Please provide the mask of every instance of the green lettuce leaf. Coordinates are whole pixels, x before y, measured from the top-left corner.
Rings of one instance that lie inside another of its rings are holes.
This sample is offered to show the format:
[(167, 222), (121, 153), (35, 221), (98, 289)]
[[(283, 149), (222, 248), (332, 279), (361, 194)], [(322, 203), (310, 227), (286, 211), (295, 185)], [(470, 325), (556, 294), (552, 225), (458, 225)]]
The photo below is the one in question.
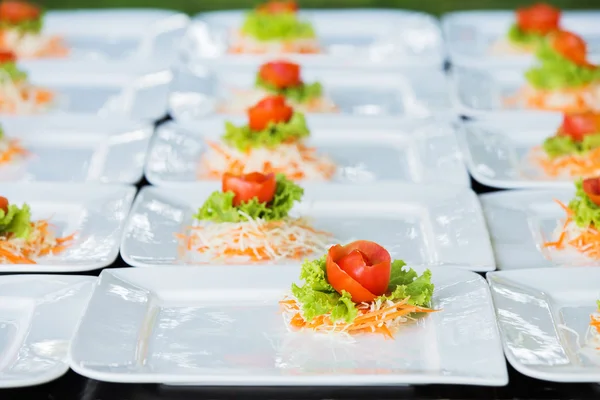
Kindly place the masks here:
[(22, 81), (27, 79), (27, 75), (24, 71), (20, 70), (16, 64), (12, 62), (0, 63), (0, 69), (9, 77), (10, 81)]
[(550, 159), (551, 158), (574, 154), (584, 154), (596, 148), (600, 147), (600, 133), (596, 134), (585, 135), (582, 141), (576, 141), (569, 136), (554, 136), (546, 139), (543, 144), (543, 149)]
[(8, 213), (0, 209), (0, 234), (4, 235), (11, 234), (17, 238), (27, 239), (31, 231), (31, 218), (30, 207), (26, 204), (19, 208), (18, 206), (12, 204), (8, 206)]
[(278, 174), (276, 178), (277, 183), (275, 195), (271, 202), (267, 203), (261, 203), (255, 198), (236, 207), (233, 206), (233, 199), (236, 195), (232, 192), (226, 192), (216, 191), (211, 194), (194, 217), (199, 220), (217, 222), (215, 223), (228, 222), (239, 222), (247, 220), (241, 213), (243, 213), (254, 219), (262, 218), (269, 221), (280, 220), (287, 217), (295, 202), (301, 200), (304, 190), (293, 182), (289, 180), (282, 174)]
[(22, 21), (18, 23), (14, 23), (6, 21), (0, 21), (0, 29), (4, 30), (9, 29), (16, 30), (23, 34), (38, 34), (41, 32), (43, 25), (43, 19), (44, 15), (42, 12), (39, 17), (32, 20)]
[(510, 42), (517, 45), (526, 46), (536, 46), (542, 42), (545, 38), (545, 36), (537, 33), (531, 32), (525, 32), (519, 28), (518, 24), (514, 23), (510, 28), (507, 36)]
[(304, 83), (295, 87), (280, 89), (263, 80), (258, 74), (257, 76), (255, 86), (270, 93), (282, 95), (291, 101), (302, 104), (307, 102), (313, 99), (321, 97), (322, 93), (322, 86), (318, 81), (310, 84)]
[[(358, 314), (356, 306), (352, 301), (350, 294), (343, 290), (341, 295), (327, 282), (326, 269), (326, 255), (316, 260), (306, 261), (301, 266), (300, 279), (305, 283), (301, 286), (292, 283), (292, 293), (297, 299), (301, 305), (304, 318), (310, 320), (320, 315), (331, 313), (331, 319), (335, 321), (342, 320), (348, 323), (352, 322)], [(398, 301), (410, 296), (409, 303), (414, 305), (425, 306), (430, 304), (434, 288), (431, 282), (431, 273), (428, 269), (420, 276), (412, 269), (404, 269), (406, 264), (401, 260), (396, 260), (392, 262), (390, 285), (387, 294), (379, 297), (375, 300), (387, 300)]]
[(310, 134), (303, 113), (294, 112), (291, 119), (287, 122), (275, 123), (271, 122), (268, 127), (261, 131), (253, 131), (246, 125), (242, 126), (238, 126), (226, 121), (225, 133), (221, 139), (228, 145), (236, 148), (241, 151), (246, 151), (251, 148), (258, 148), (262, 147), (271, 148), (275, 148), (282, 143), (286, 141), (298, 140), (309, 136)]
[(530, 85), (537, 89), (554, 90), (565, 88), (571, 88), (583, 86), (595, 81), (600, 80), (600, 68), (593, 69), (580, 66), (565, 58), (559, 53), (553, 50), (548, 41), (544, 41), (538, 47), (536, 55), (541, 64), (526, 71), (525, 76)]
[(268, 14), (253, 11), (248, 13), (241, 29), (241, 33), (251, 36), (255, 39), (261, 41), (271, 41), (275, 40), (288, 41), (299, 39), (307, 39), (316, 37), (314, 29), (310, 23), (298, 20), (296, 13), (290, 13)]
[(568, 208), (573, 212), (573, 220), (577, 226), (584, 228), (591, 226), (600, 226), (600, 207), (593, 203), (585, 193), (582, 186), (582, 180), (575, 181), (576, 191), (574, 199), (568, 204)]

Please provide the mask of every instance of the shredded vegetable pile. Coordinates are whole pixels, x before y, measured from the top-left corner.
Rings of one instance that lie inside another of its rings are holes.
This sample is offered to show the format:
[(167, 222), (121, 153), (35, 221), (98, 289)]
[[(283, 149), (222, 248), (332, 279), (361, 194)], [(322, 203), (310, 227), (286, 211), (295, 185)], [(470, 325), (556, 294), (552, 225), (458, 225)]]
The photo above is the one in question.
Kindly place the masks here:
[(288, 327), (293, 330), (308, 330), (325, 333), (336, 332), (352, 335), (364, 333), (376, 333), (393, 339), (393, 333), (402, 325), (414, 319), (417, 313), (431, 313), (437, 311), (428, 307), (433, 294), (434, 286), (431, 282), (431, 273), (428, 269), (420, 275), (410, 268), (405, 268), (405, 263), (399, 259), (391, 262), (391, 270), (386, 293), (377, 297), (371, 302), (355, 303), (351, 294), (344, 290), (340, 294), (332, 285), (327, 274), (327, 255), (315, 260), (306, 260), (301, 267), (300, 278), (304, 281), (302, 286), (292, 285), (291, 294), (280, 301), (284, 319)]
[(597, 302), (597, 308), (596, 312), (592, 313), (590, 316), (590, 325), (588, 330), (586, 334), (586, 340), (585, 340), (588, 345), (596, 350), (600, 350), (600, 299)]
[(336, 172), (336, 164), (327, 157), (318, 155), (315, 148), (306, 146), (299, 142), (287, 144), (282, 144), (274, 148), (251, 148), (246, 151), (241, 151), (223, 143), (207, 141), (209, 149), (203, 156), (200, 163), (199, 175), (203, 178), (218, 179), (226, 172), (237, 174), (248, 173), (254, 171), (259, 171), (263, 173), (281, 173), (294, 180), (330, 180)]
[(62, 38), (55, 36), (44, 36), (37, 33), (26, 33), (13, 29), (5, 30), (0, 33), (0, 47), (8, 49), (17, 54), (19, 58), (57, 57), (66, 57), (69, 53), (68, 49), (64, 44)]
[(267, 41), (259, 41), (249, 36), (240, 35), (236, 35), (229, 49), (229, 53), (236, 54), (269, 54), (288, 53), (311, 54), (317, 54), (321, 52), (319, 44), (317, 40), (308, 38), (284, 41), (277, 40)]
[(12, 114), (28, 114), (37, 113), (47, 109), (54, 97), (53, 93), (47, 90), (31, 86), (24, 80), (13, 80), (11, 76), (4, 70), (0, 69), (0, 112)]
[(4, 164), (9, 163), (18, 159), (27, 156), (28, 152), (25, 148), (21, 146), (19, 140), (15, 139), (10, 139), (3, 137), (0, 133), (0, 164)]
[(208, 255), (212, 261), (226, 260), (230, 263), (241, 262), (278, 261), (284, 259), (301, 259), (313, 253), (319, 254), (326, 250), (332, 239), (332, 234), (314, 229), (305, 218), (287, 218), (277, 221), (268, 221), (264, 219), (254, 219), (240, 211), (241, 216), (247, 219), (243, 222), (228, 222), (220, 223), (202, 222), (191, 228), (189, 235), (178, 235), (187, 250)]
[(533, 161), (541, 167), (548, 176), (553, 177), (586, 177), (598, 175), (600, 172), (600, 146), (584, 153), (567, 155), (554, 157), (550, 157), (538, 147), (531, 150), (531, 157)]
[(573, 113), (584, 112), (589, 110), (596, 111), (600, 111), (600, 82), (594, 82), (583, 86), (570, 88), (550, 89), (545, 89), (535, 88), (528, 85), (524, 87), (513, 96), (505, 99), (504, 104), (508, 107), (522, 107), (535, 109), (566, 112)]
[(7, 206), (6, 211), (0, 208), (0, 260), (2, 263), (19, 264), (36, 264), (35, 258), (45, 256), (58, 254), (66, 249), (70, 244), (74, 238), (75, 234), (60, 238), (56, 238), (52, 231), (50, 223), (46, 220), (31, 221), (30, 208), (26, 204), (19, 208), (14, 205)]

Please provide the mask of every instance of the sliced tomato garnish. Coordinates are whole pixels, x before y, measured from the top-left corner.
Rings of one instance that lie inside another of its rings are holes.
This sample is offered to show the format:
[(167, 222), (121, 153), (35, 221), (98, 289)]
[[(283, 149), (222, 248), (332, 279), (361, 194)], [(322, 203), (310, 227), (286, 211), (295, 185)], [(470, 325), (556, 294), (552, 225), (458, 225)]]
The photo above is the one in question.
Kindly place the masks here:
[(582, 141), (585, 136), (591, 134), (600, 134), (600, 113), (586, 112), (587, 113), (568, 114), (564, 114), (563, 118), (563, 122), (558, 131), (559, 136), (569, 136), (576, 141)]
[(294, 87), (301, 85), (302, 83), (300, 75), (300, 66), (294, 63), (285, 61), (274, 61), (262, 65), (259, 71), (259, 75), (263, 80), (279, 89)]
[(258, 6), (257, 9), (259, 12), (271, 14), (288, 13), (294, 13), (298, 11), (298, 6), (296, 2), (292, 0), (286, 1), (269, 1), (263, 4)]
[(12, 51), (4, 50), (0, 50), (0, 64), (2, 63), (6, 63), (15, 62), (17, 59), (16, 55)]
[(590, 178), (583, 180), (582, 186), (583, 190), (593, 203), (600, 206), (600, 177), (596, 177), (594, 178)]
[(345, 246), (335, 245), (329, 249), (327, 257), (327, 278), (330, 284), (340, 293), (344, 290), (349, 292), (354, 302), (371, 302), (375, 297), (385, 294), (389, 283), (391, 270), (391, 256), (385, 249), (376, 243), (369, 241), (355, 241)]
[(266, 203), (272, 200), (276, 191), (276, 179), (274, 173), (266, 174), (266, 175), (258, 172), (254, 172), (243, 175), (234, 175), (229, 173), (225, 173), (222, 178), (222, 192), (232, 191), (235, 195), (233, 202), (233, 206), (238, 206), (242, 203), (247, 202), (256, 197), (259, 202)]
[(518, 8), (516, 12), (517, 25), (522, 31), (536, 33), (544, 35), (559, 28), (559, 23), (561, 12), (560, 10), (545, 3), (538, 3), (528, 7)]
[(573, 33), (565, 31), (558, 31), (552, 35), (550, 43), (553, 49), (567, 59), (580, 66), (593, 67), (587, 60), (587, 46), (584, 40), (579, 36)]
[(291, 118), (293, 114), (293, 108), (287, 105), (283, 96), (276, 95), (278, 96), (269, 96), (260, 101), (248, 110), (249, 124), (250, 129), (254, 131), (260, 131), (265, 129), (271, 123), (288, 122)]
[(0, 3), (0, 20), (9, 21), (7, 22), (16, 23), (37, 19), (41, 13), (40, 9), (36, 6), (32, 4), (24, 2), (18, 1), (4, 1)]
[(4, 211), (4, 213), (7, 213), (8, 211), (9, 202), (7, 198), (2, 196), (0, 196), (0, 209)]

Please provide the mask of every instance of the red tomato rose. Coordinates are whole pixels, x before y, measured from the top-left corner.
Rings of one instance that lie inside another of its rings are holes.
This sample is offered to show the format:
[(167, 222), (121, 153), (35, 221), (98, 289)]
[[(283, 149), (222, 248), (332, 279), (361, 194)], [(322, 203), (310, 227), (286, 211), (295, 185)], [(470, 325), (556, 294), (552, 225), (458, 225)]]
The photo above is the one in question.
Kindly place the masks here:
[(17, 59), (15, 54), (11, 51), (4, 50), (0, 50), (0, 64), (2, 63), (6, 63), (15, 62), (16, 60)]
[(258, 6), (257, 10), (260, 12), (270, 14), (289, 13), (293, 13), (297, 12), (298, 8), (296, 2), (292, 0), (286, 1), (278, 1), (269, 1), (259, 6)]
[(578, 65), (589, 67), (594, 67), (587, 60), (587, 46), (584, 40), (579, 36), (573, 33), (565, 31), (559, 31), (552, 35), (550, 43), (553, 49), (567, 59)]
[(583, 180), (582, 186), (583, 190), (593, 203), (600, 206), (600, 176), (595, 178), (590, 178)]
[(294, 63), (285, 61), (274, 61), (262, 65), (259, 71), (259, 75), (261, 79), (279, 89), (300, 86), (302, 83), (300, 76), (300, 66)]
[(385, 249), (376, 243), (368, 241), (355, 241), (345, 246), (337, 245), (331, 247), (328, 252), (326, 262), (327, 280), (340, 295), (344, 290), (351, 294), (353, 302), (371, 302), (378, 296), (385, 294), (389, 283), (391, 270), (391, 256)]
[(7, 213), (8, 211), (9, 202), (7, 198), (5, 197), (0, 196), (0, 209), (4, 211), (4, 213)]
[(520, 29), (526, 32), (531, 32), (544, 35), (559, 28), (560, 10), (544, 3), (540, 3), (527, 7), (517, 9), (516, 14), (517, 24)]
[(38, 7), (28, 3), (19, 1), (12, 1), (4, 1), (0, 3), (0, 20), (7, 21), (13, 23), (19, 23), (25, 21), (33, 20), (39, 17), (41, 13), (40, 9)]
[(249, 124), (250, 129), (254, 131), (260, 131), (265, 129), (271, 123), (288, 122), (291, 118), (293, 114), (293, 108), (287, 105), (283, 96), (276, 95), (278, 96), (269, 96), (260, 101), (248, 110)]
[(591, 134), (596, 134), (600, 133), (600, 113), (586, 112), (587, 113), (567, 114), (563, 115), (563, 121), (558, 134), (562, 136), (569, 136), (576, 141), (582, 141), (585, 136)]
[(266, 175), (258, 172), (254, 172), (243, 175), (234, 175), (229, 173), (225, 173), (222, 178), (222, 192), (230, 191), (234, 193), (233, 205), (238, 206), (242, 203), (247, 202), (256, 197), (259, 202), (265, 203), (271, 201), (275, 195), (276, 187), (276, 179), (274, 174), (272, 173)]

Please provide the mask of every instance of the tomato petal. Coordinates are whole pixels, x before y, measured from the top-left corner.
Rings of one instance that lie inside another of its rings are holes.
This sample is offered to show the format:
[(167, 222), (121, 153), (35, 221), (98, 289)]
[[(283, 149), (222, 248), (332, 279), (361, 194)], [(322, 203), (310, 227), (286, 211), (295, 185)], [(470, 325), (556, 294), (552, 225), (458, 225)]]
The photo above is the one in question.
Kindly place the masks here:
[(565, 31), (559, 31), (552, 35), (550, 43), (553, 49), (567, 59), (578, 65), (588, 67), (593, 67), (587, 60), (587, 46), (584, 40), (579, 36), (573, 33)]
[(232, 204), (236, 207), (255, 198), (262, 203), (266, 203), (272, 200), (276, 191), (276, 178), (274, 174), (265, 174), (254, 172), (246, 175), (235, 175), (228, 173), (223, 174), (222, 181), (222, 188), (223, 192), (232, 191), (235, 195)]
[(262, 65), (259, 71), (259, 75), (261, 79), (279, 89), (301, 86), (302, 82), (300, 76), (300, 66), (297, 64), (285, 61), (274, 61)]
[(326, 266), (327, 280), (334, 288), (338, 293), (342, 294), (342, 290), (348, 292), (351, 296), (353, 302), (358, 303), (364, 302), (368, 303), (373, 301), (377, 296), (365, 288), (342, 270), (334, 260), (334, 257), (345, 252), (342, 246), (336, 245), (329, 249), (326, 261)]
[(600, 177), (596, 177), (594, 178), (590, 178), (583, 180), (582, 185), (583, 190), (593, 203), (600, 206)]
[(8, 211), (9, 202), (8, 199), (6, 197), (0, 196), (0, 209), (4, 211), (5, 215)]
[(586, 135), (593, 134), (600, 134), (600, 114), (596, 113), (588, 112), (586, 113), (568, 114), (564, 114), (563, 118), (563, 122), (559, 130), (559, 135), (566, 136), (571, 136), (576, 141), (581, 141)]
[(11, 51), (5, 50), (0, 50), (0, 63), (6, 63), (15, 62), (17, 59), (16, 54)]
[(293, 114), (293, 108), (285, 104), (285, 98), (282, 96), (268, 96), (249, 109), (248, 110), (249, 126), (252, 131), (260, 131), (266, 129), (270, 123), (288, 122), (291, 118)]
[(41, 13), (39, 8), (31, 4), (25, 2), (17, 1), (4, 1), (0, 3), (0, 20), (7, 21), (11, 23), (19, 23), (25, 21), (33, 20), (39, 17)]
[(521, 30), (528, 32), (532, 32), (544, 35), (559, 28), (559, 22), (561, 13), (560, 10), (547, 4), (539, 3), (528, 7), (517, 9), (516, 14), (517, 24)]

